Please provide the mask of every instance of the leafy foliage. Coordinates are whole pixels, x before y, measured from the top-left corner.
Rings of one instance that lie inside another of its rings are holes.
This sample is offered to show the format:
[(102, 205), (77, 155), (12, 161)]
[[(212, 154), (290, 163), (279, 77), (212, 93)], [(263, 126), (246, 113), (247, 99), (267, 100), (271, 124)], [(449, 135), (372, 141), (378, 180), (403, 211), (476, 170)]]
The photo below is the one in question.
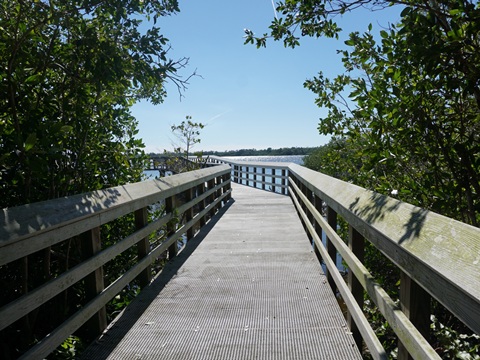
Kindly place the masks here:
[(246, 42), (264, 46), (268, 37), (278, 40), (283, 39), (285, 46), (299, 46), (299, 35), (337, 37), (340, 30), (334, 21), (334, 16), (361, 6), (379, 8), (397, 4), (405, 5), (400, 23), (380, 32), (378, 41), (371, 31), (371, 25), (366, 33), (351, 33), (346, 43), (352, 50), (341, 51), (346, 72), (332, 79), (327, 78), (321, 73), (304, 84), (317, 95), (316, 105), (328, 109), (328, 115), (320, 120), (319, 131), (323, 134), (332, 134), (349, 142), (363, 144), (358, 150), (358, 165), (368, 174), (375, 177), (371, 187), (386, 194), (396, 189), (400, 197), (421, 206), (478, 226), (480, 218), (480, 141), (479, 137), (480, 83), (480, 42), (479, 37), (480, 9), (478, 3), (458, 1), (425, 2), (409, 1), (380, 2), (362, 1), (301, 1), (289, 0), (279, 4), (277, 10), (283, 17), (273, 20), (270, 33), (257, 38), (251, 30), (247, 31)]
[[(188, 59), (172, 60), (168, 58), (169, 42), (160, 32), (157, 22), (161, 17), (176, 13), (179, 9), (177, 0), (132, 0), (14, 1), (0, 0), (0, 119), (0, 204), (3, 208), (105, 188), (141, 179), (145, 160), (142, 141), (137, 138), (137, 122), (130, 112), (131, 106), (140, 99), (160, 104), (166, 95), (164, 87), (167, 81), (173, 82), (181, 92), (188, 82), (176, 72), (187, 64)], [(82, 240), (75, 238), (0, 268), (0, 284), (5, 285), (0, 306), (17, 298), (75, 265), (82, 257)], [(52, 330), (56, 324), (80, 307), (85, 300), (84, 286), (79, 283), (2, 332), (1, 358), (17, 357), (23, 351)], [(103, 247), (114, 243), (124, 236), (129, 225), (121, 221), (114, 224), (109, 224), (102, 229)], [(72, 337), (64, 343), (63, 356), (74, 354), (81, 340)], [(130, 259), (118, 258), (106, 272), (107, 281), (114, 277), (114, 272)]]
[(1, 183), (0, 190), (2, 207), (17, 205), (115, 185), (127, 181), (136, 181), (140, 178), (142, 166), (142, 141), (136, 139), (137, 123), (130, 113), (130, 108), (137, 100), (146, 99), (159, 104), (165, 95), (164, 84), (169, 79), (181, 84), (176, 72), (187, 60), (172, 61), (167, 58), (168, 40), (162, 36), (156, 26), (141, 32), (142, 16), (155, 22), (160, 17), (178, 11), (177, 1), (94, 1), (86, 0), (69, 2), (25, 1), (4, 1), (0, 4), (1, 49), (0, 64), (2, 79), (0, 91), (3, 95), (0, 101), (0, 147), (1, 151), (0, 172)]

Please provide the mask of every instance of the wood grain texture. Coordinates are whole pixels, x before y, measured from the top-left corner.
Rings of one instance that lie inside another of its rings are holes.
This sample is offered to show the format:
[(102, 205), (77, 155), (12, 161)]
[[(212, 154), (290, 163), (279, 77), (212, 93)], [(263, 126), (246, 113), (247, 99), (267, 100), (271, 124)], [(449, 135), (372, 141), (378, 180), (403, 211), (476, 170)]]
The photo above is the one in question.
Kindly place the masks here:
[[(144, 207), (221, 175), (230, 173), (230, 167), (225, 165), (218, 166), (176, 175), (161, 179), (129, 184), (99, 191), (48, 201), (35, 203), (2, 210), (0, 214), (0, 265), (7, 263), (82, 233), (87, 229), (96, 227)], [(35, 241), (31, 241), (31, 237), (35, 237)]]
[(292, 174), (306, 184), (308, 188), (321, 198), (361, 234), (372, 243), (404, 272), (457, 316), (475, 332), (480, 333), (480, 229), (377, 193), (356, 186), (294, 164), (288, 167)]

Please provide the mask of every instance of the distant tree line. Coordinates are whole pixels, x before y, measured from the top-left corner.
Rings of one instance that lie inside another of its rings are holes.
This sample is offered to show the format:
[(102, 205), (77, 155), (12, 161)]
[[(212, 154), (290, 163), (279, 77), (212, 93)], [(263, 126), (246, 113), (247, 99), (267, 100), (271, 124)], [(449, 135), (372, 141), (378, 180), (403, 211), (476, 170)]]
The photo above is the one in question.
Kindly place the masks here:
[(204, 151), (202, 155), (228, 156), (276, 156), (299, 155), (308, 155), (318, 148), (316, 147), (287, 147), (283, 148), (273, 149), (271, 147), (262, 150), (252, 149), (246, 149), (223, 151)]

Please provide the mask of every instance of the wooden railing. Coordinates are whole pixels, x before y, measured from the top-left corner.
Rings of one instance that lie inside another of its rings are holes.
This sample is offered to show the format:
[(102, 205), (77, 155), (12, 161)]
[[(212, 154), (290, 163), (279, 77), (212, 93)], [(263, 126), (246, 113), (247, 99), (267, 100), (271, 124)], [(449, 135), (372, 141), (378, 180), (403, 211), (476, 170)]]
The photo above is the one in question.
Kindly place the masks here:
[(288, 188), (287, 184), (288, 180), (288, 167), (289, 163), (271, 162), (234, 161), (219, 157), (213, 156), (208, 158), (210, 163), (223, 164), (227, 164), (231, 166), (232, 170), (232, 181), (241, 184), (261, 189), (280, 193), (285, 195), (288, 194)]
[[(0, 266), (14, 262), (79, 235), (90, 256), (43, 285), (24, 294), (0, 309), (0, 331), (20, 320), (55, 296), (79, 281), (85, 281), (90, 301), (26, 353), (23, 358), (42, 358), (91, 318), (98, 333), (106, 326), (104, 306), (135, 278), (144, 286), (151, 280), (150, 264), (164, 252), (175, 257), (178, 239), (185, 233), (188, 239), (231, 196), (230, 179), (245, 185), (290, 195), (316, 251), (326, 265), (327, 279), (333, 290), (339, 292), (348, 308), (347, 323), (360, 347), (364, 341), (374, 359), (387, 358), (386, 353), (362, 311), (365, 295), (374, 302), (398, 337), (399, 345), (398, 359), (440, 358), (425, 338), (430, 322), (430, 297), (434, 298), (476, 333), (480, 333), (480, 229), (459, 222), (310, 170), (296, 164), (239, 162), (216, 158), (214, 162), (227, 164), (138, 184), (132, 184), (87, 194), (4, 210), (0, 232)], [(400, 295), (399, 302), (389, 296), (363, 264), (366, 243), (371, 243), (400, 270)], [(103, 249), (99, 235), (101, 226), (132, 212), (137, 230), (112, 246)], [(135, 246), (138, 254), (136, 264), (116, 280), (104, 287), (102, 269), (111, 259)], [(147, 221), (147, 207), (160, 201), (165, 203), (165, 214), (151, 222)], [(167, 238), (152, 246), (152, 236), (159, 228), (166, 228)], [(347, 282), (337, 268), (337, 253), (349, 269)], [(348, 239), (342, 239), (337, 233), (340, 219), (348, 225)], [(172, 219), (183, 212), (185, 220), (180, 226), (172, 226)], [(325, 247), (322, 241), (326, 236)]]
[[(363, 313), (364, 294), (373, 301), (398, 337), (398, 359), (441, 359), (425, 338), (430, 328), (431, 297), (435, 298), (469, 328), (480, 335), (480, 229), (394, 199), (330, 177), (295, 164), (276, 164), (275, 169), (281, 169), (282, 177), (287, 173), (288, 180), (283, 189), (287, 188), (317, 253), (326, 266), (327, 279), (333, 290), (340, 293), (347, 307), (347, 321), (359, 347), (365, 342), (374, 359), (384, 359), (388, 356)], [(371, 243), (400, 270), (400, 279), (399, 303), (392, 299), (376, 281), (363, 263), (366, 242)], [(222, 161), (219, 157), (218, 162), (228, 163), (232, 168), (232, 174), (237, 182), (256, 187), (265, 182), (256, 180), (258, 169), (273, 168), (270, 163)], [(336, 258), (339, 253), (348, 269), (347, 283), (337, 268)], [(342, 239), (337, 233), (340, 218), (349, 225), (348, 239)], [(326, 236), (326, 246), (321, 242)]]
[[(23, 294), (0, 309), (0, 331), (27, 317), (30, 313), (78, 282), (84, 281), (88, 302), (22, 356), (26, 359), (43, 359), (68, 337), (88, 321), (97, 335), (107, 327), (105, 305), (135, 279), (144, 287), (152, 279), (151, 264), (163, 254), (168, 253), (168, 258), (174, 257), (178, 250), (177, 242), (183, 236), (190, 240), (198, 229), (231, 198), (230, 168), (225, 165), (181, 174), (165, 178), (120, 186), (96, 192), (6, 209), (2, 212), (0, 232), (0, 267), (25, 259), (32, 254), (43, 251), (50, 252), (51, 247), (80, 235), (83, 249), (90, 254), (80, 262), (42, 285)], [(135, 231), (116, 243), (105, 248), (100, 237), (100, 226), (133, 213)], [(104, 265), (133, 247), (137, 254), (135, 264), (106, 287), (104, 283), (103, 272)], [(149, 222), (148, 210), (150, 205), (163, 203), (163, 215)], [(176, 220), (183, 214), (184, 222)]]

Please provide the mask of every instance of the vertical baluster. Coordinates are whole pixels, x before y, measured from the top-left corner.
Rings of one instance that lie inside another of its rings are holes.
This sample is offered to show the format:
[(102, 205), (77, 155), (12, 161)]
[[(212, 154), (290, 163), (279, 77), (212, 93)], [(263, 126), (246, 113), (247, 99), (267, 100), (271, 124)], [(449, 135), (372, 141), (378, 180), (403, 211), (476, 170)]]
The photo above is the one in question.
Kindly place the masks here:
[[(223, 187), (219, 187), (216, 191), (216, 198), (214, 199), (217, 199), (221, 197), (223, 191)], [(222, 181), (222, 176), (217, 176), (215, 180), (216, 180), (216, 184), (217, 186), (221, 184), (222, 184), (223, 180)], [(216, 206), (216, 211), (218, 211), (220, 210), (222, 206), (222, 203), (223, 202), (219, 201)]]
[[(231, 174), (229, 173), (225, 175), (224, 182), (225, 180), (224, 188), (224, 192), (229, 192), (227, 191), (231, 190)], [(226, 196), (225, 201), (229, 201), (231, 198), (231, 192)]]
[(265, 177), (266, 172), (266, 168), (264, 167), (262, 167), (262, 190), (265, 190), (266, 188), (266, 183), (265, 185), (266, 179), (266, 175)]
[[(313, 222), (313, 215), (305, 202), (302, 202), (301, 206), (306, 215), (308, 224), (312, 224)], [(309, 191), (305, 183), (301, 182), (300, 187), (301, 191), (307, 199), (307, 201), (311, 201), (311, 196), (309, 196)], [(313, 238), (311, 234), (308, 231), (306, 226), (304, 225), (305, 226), (305, 230), (307, 234), (310, 243), (312, 243)]]
[(271, 169), (272, 175), (271, 179), (272, 183), (272, 191), (275, 192), (276, 192), (276, 188), (275, 184), (276, 178), (276, 172), (274, 168)]
[[(195, 189), (191, 188), (185, 191), (185, 195), (186, 201), (187, 203), (193, 200), (194, 196), (194, 190)], [(193, 206), (192, 206), (185, 211), (186, 221), (187, 223), (193, 219), (194, 213)], [(194, 236), (195, 231), (195, 227), (193, 226), (188, 229), (186, 234), (187, 240), (187, 241), (193, 238)]]
[(287, 173), (286, 169), (282, 169), (282, 186), (283, 184), (282, 190), (282, 194), (285, 195), (287, 194), (287, 185), (286, 187), (287, 181)]
[[(363, 263), (364, 259), (365, 241), (364, 237), (355, 229), (349, 224), (349, 240), (348, 244), (350, 249), (357, 258)], [(355, 299), (361, 309), (363, 308), (364, 296), (364, 290), (361, 284), (350, 269), (348, 272), (348, 282), (349, 288)], [(352, 333), (358, 348), (362, 350), (362, 337), (358, 328), (351, 315), (350, 311), (348, 311), (347, 316), (347, 321), (349, 328)]]
[[(135, 217), (135, 228), (138, 230), (142, 228), (147, 225), (148, 221), (148, 212), (146, 207), (139, 209), (134, 213)], [(137, 244), (138, 261), (147, 256), (150, 250), (150, 245), (148, 236), (139, 241)], [(141, 272), (137, 279), (139, 280), (140, 285), (142, 288), (148, 285), (152, 279), (151, 272), (151, 266), (149, 265), (146, 269)]]
[[(400, 297), (401, 309), (423, 336), (428, 339), (430, 323), (430, 314), (431, 296), (411, 278), (403, 272), (401, 272), (400, 287)], [(398, 347), (398, 360), (409, 360), (413, 359), (409, 354), (403, 344), (399, 340)]]
[[(197, 186), (197, 190), (198, 196), (200, 196), (205, 193), (205, 183), (201, 183), (201, 184)], [(201, 212), (205, 209), (206, 206), (205, 199), (204, 199), (199, 202), (198, 207), (199, 207), (198, 211)], [(202, 216), (199, 221), (200, 223), (200, 228), (204, 226), (206, 222), (205, 216)]]
[[(310, 204), (314, 205), (314, 195), (312, 191), (305, 185), (304, 188), (304, 192)], [(312, 212), (310, 211), (308, 211), (308, 216), (309, 222), (310, 224), (314, 224), (314, 217)], [(307, 208), (308, 210), (308, 207)]]
[(257, 188), (257, 167), (253, 167), (253, 187), (256, 188)]
[[(334, 231), (338, 230), (337, 229), (337, 214), (329, 205), (327, 208), (327, 221)], [(328, 237), (326, 239), (327, 251), (330, 257), (336, 265), (336, 248)], [(334, 292), (336, 291), (336, 287), (332, 276), (330, 272), (327, 268), (327, 279), (331, 287)]]
[[(323, 202), (320, 198), (316, 193), (314, 196), (314, 202), (315, 208), (320, 215), (321, 217), (322, 215)], [(315, 220), (314, 224), (316, 233), (321, 241), (322, 241), (323, 233), (322, 229), (319, 223)], [(321, 255), (316, 244), (316, 243), (313, 244), (314, 248), (314, 251), (319, 261), (321, 262)]]
[[(101, 251), (101, 244), (100, 227), (96, 227), (82, 234), (82, 250), (84, 259), (88, 259), (97, 253)], [(91, 300), (104, 290), (103, 267), (99, 267), (84, 278), (86, 296), (87, 300)], [(106, 308), (102, 307), (94, 316), (86, 322), (83, 328), (86, 332), (87, 336), (92, 339), (99, 335), (106, 329), (107, 325)]]
[[(167, 214), (173, 213), (176, 205), (176, 201), (175, 196), (168, 197), (165, 201), (166, 201), (166, 210)], [(170, 259), (174, 258), (177, 254), (178, 252), (178, 248), (177, 241), (176, 241), (170, 245), (168, 249), (168, 253), (169, 259)], [(167, 228), (167, 237), (171, 237), (174, 233), (175, 235), (177, 223), (173, 219), (168, 223)]]
[[(211, 179), (207, 182), (208, 186), (208, 190), (210, 190), (214, 188), (215, 186), (215, 178), (212, 178), (214, 179)], [(208, 205), (210, 205), (214, 202), (215, 198), (215, 193), (212, 193), (212, 194), (208, 196)], [(216, 209), (212, 206), (210, 206), (211, 210), (209, 212), (209, 218), (212, 218), (214, 215), (216, 211), (215, 211)]]

